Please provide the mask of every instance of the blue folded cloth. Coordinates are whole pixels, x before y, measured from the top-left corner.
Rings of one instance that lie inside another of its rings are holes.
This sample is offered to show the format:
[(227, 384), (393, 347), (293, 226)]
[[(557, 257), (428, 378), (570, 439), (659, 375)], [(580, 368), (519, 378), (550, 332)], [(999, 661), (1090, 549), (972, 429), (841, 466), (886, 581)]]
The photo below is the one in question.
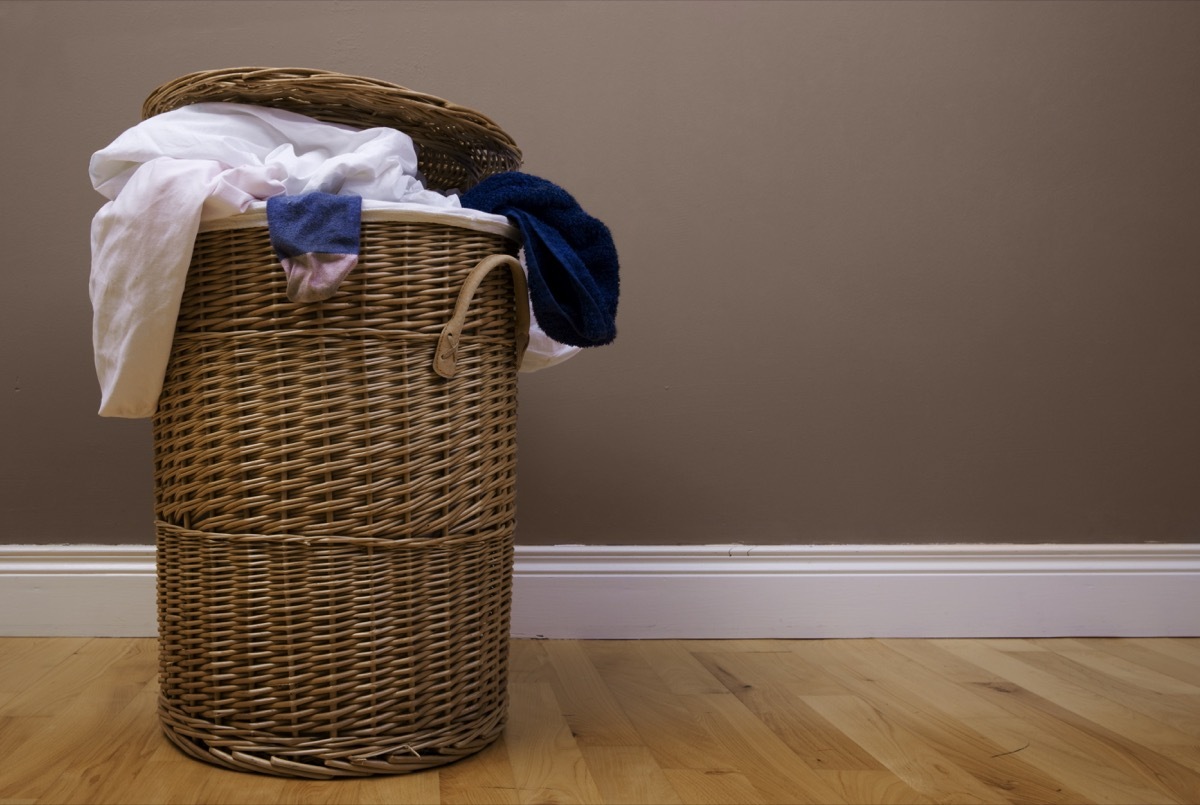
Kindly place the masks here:
[(360, 249), (361, 197), (352, 195), (333, 195), (318, 191), (294, 196), (275, 196), (267, 199), (267, 221), (271, 244), (284, 269), (287, 279), (287, 296), (292, 302), (307, 303), (321, 301), (330, 298), (357, 263)]
[(619, 292), (618, 257), (609, 229), (600, 221), (584, 212), (572, 196), (560, 187), (544, 179), (518, 172), (506, 172), (485, 179), (461, 197), (462, 206), (507, 216), (522, 231), (532, 307), (539, 327), (554, 340), (567, 345), (583, 347), (599, 346), (612, 342), (616, 335), (615, 321)]

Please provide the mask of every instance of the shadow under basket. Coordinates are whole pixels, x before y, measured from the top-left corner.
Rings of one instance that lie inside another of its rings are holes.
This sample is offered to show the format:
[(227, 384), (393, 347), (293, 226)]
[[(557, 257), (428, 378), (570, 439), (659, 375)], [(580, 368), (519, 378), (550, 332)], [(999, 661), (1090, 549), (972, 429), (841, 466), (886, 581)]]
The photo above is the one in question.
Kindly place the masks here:
[(191, 756), (233, 769), (315, 779), (408, 772), (448, 763), (478, 751), (497, 738), (505, 725), (515, 499), (516, 373), (528, 328), (526, 293), (513, 230), (448, 220), (447, 216), (364, 212), (359, 264), (332, 299), (316, 304), (292, 304), (265, 226), (229, 220), (197, 237), (158, 411), (154, 417), (161, 723), (168, 737)]

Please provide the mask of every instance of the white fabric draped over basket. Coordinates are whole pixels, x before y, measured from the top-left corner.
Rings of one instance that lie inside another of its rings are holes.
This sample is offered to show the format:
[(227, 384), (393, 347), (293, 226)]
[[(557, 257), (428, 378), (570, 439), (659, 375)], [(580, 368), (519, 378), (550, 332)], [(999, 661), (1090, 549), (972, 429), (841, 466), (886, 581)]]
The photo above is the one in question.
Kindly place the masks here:
[[(319, 121), (284, 110), (230, 103), (200, 103), (156, 115), (131, 128), (91, 158), (90, 175), (94, 187), (109, 200), (94, 217), (92, 228), (91, 296), (94, 310), (93, 337), (97, 376), (101, 387), (100, 415), (138, 418), (152, 416), (157, 405), (194, 240), (203, 225), (258, 211), (267, 197), (315, 192), (360, 195), (367, 210), (445, 216), (467, 226), (507, 227), (506, 218), (462, 208), (457, 197), (425, 189), (419, 179), (415, 146), (409, 135), (389, 128), (358, 129)], [(534, 324), (523, 372), (544, 368), (571, 357), (577, 350), (552, 341)]]

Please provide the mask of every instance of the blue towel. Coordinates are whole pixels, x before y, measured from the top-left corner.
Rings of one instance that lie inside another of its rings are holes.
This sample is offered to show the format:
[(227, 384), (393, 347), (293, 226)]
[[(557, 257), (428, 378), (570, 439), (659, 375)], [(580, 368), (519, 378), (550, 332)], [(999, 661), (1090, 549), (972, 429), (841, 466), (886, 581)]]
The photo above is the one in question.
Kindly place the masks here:
[(619, 294), (618, 257), (610, 232), (602, 222), (587, 214), (565, 190), (544, 179), (518, 172), (492, 175), (461, 196), (462, 206), (507, 216), (522, 231), (532, 307), (539, 326), (554, 340), (567, 345), (583, 347), (599, 346), (612, 342), (616, 335), (615, 321)]
[(274, 196), (267, 200), (268, 228), (271, 244), (284, 269), (287, 279), (287, 296), (292, 302), (306, 303), (323, 301), (331, 297), (357, 263), (360, 247), (361, 197), (313, 192), (295, 196)]

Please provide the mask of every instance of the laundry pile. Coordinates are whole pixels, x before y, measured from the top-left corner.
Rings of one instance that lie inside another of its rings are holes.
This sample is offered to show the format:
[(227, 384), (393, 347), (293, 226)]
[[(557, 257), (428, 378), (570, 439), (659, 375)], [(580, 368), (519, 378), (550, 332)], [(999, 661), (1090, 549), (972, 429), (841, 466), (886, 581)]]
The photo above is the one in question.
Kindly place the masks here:
[(94, 311), (93, 340), (103, 416), (142, 418), (153, 415), (162, 386), (195, 237), (206, 223), (264, 209), (271, 242), (287, 280), (287, 297), (300, 304), (329, 300), (357, 264), (361, 215), (364, 208), (436, 213), (479, 227), (511, 224), (521, 231), (530, 289), (531, 334), (521, 371), (533, 371), (560, 363), (584, 348), (612, 342), (619, 286), (617, 254), (608, 227), (582, 210), (566, 191), (543, 179), (516, 172), (494, 175), (460, 196), (426, 189), (421, 183), (415, 146), (407, 134), (387, 127), (360, 130), (277, 109), (230, 103), (199, 103), (150, 117), (92, 156), (89, 173), (94, 188), (109, 200), (93, 218), (90, 292)]

